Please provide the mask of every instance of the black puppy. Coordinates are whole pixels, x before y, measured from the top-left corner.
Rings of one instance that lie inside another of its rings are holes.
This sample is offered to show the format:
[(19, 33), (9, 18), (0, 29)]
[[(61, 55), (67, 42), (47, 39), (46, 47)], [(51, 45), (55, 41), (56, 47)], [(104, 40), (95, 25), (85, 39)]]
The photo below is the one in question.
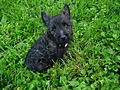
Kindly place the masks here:
[(64, 9), (62, 13), (58, 15), (54, 16), (49, 16), (44, 12), (41, 13), (42, 18), (47, 30), (45, 34), (40, 38), (36, 41), (29, 51), (26, 57), (25, 64), (30, 70), (35, 71), (41, 72), (42, 71), (47, 69), (51, 66), (53, 65), (53, 61), (58, 60), (56, 59), (62, 58), (64, 54), (66, 51), (67, 46), (70, 41), (70, 40), (72, 36), (72, 27), (70, 19), (70, 10), (68, 6), (69, 5), (64, 5)]

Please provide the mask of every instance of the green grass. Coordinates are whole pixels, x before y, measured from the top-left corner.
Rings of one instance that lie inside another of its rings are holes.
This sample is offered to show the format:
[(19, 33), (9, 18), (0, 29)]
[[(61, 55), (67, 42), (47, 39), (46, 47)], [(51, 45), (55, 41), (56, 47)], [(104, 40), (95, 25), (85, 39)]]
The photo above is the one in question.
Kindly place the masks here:
[[(35, 89), (42, 90), (101, 90), (120, 90), (120, 1), (118, 0), (66, 0), (64, 3), (64, 0), (6, 0), (0, 0), (0, 89), (7, 90), (13, 90), (11, 89), (18, 90), (31, 90)], [(34, 73), (30, 71), (22, 65), (24, 63), (25, 57), (32, 44), (41, 36), (45, 33), (45, 27), (41, 19), (41, 11), (45, 11), (51, 15), (55, 15), (59, 13), (62, 9), (65, 3), (70, 4), (71, 14), (73, 26), (74, 36), (73, 34), (73, 39), (70, 44), (62, 64), (55, 62), (54, 66), (45, 72), (41, 73)]]

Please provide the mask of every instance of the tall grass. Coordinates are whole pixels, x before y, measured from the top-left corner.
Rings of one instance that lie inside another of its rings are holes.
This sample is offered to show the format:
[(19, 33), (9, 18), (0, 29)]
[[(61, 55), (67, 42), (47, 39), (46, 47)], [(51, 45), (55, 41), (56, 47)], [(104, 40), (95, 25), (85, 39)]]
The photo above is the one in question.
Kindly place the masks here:
[[(1, 0), (0, 3), (0, 89), (7, 90), (13, 89), (22, 90), (31, 90), (35, 89), (42, 90), (97, 90), (120, 90), (120, 4), (119, 0), (97, 0), (99, 1), (91, 0), (65, 0), (67, 1), (61, 0), (5, 0)], [(41, 36), (45, 33), (45, 27), (41, 19), (40, 12), (44, 11), (51, 15), (55, 15), (61, 12), (65, 2), (70, 5), (71, 13), (74, 34), (71, 43), (63, 60), (63, 64), (58, 63), (60, 62), (55, 62), (53, 67), (46, 71), (48, 72), (38, 73), (34, 73), (26, 68), (23, 64), (27, 53), (33, 43)]]

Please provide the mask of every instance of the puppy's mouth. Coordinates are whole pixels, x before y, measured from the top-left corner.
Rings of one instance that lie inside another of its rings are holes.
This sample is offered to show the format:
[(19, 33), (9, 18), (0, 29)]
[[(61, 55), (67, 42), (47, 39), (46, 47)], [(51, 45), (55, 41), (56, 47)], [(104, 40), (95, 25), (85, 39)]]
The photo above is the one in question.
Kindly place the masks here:
[(68, 43), (64, 43), (66, 44), (58, 44), (58, 47), (62, 48), (66, 48), (68, 45)]

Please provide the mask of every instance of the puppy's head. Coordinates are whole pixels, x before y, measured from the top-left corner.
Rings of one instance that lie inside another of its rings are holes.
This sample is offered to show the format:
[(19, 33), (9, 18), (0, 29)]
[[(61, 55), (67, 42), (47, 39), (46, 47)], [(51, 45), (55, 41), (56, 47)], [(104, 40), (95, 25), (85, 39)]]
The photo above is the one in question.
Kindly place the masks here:
[(41, 13), (42, 18), (45, 25), (47, 29), (47, 34), (48, 38), (52, 40), (56, 43), (58, 47), (66, 47), (67, 44), (70, 40), (72, 33), (72, 27), (70, 19), (70, 10), (68, 6), (69, 5), (64, 5), (64, 9), (62, 13), (58, 15), (54, 16), (49, 16), (44, 12)]

